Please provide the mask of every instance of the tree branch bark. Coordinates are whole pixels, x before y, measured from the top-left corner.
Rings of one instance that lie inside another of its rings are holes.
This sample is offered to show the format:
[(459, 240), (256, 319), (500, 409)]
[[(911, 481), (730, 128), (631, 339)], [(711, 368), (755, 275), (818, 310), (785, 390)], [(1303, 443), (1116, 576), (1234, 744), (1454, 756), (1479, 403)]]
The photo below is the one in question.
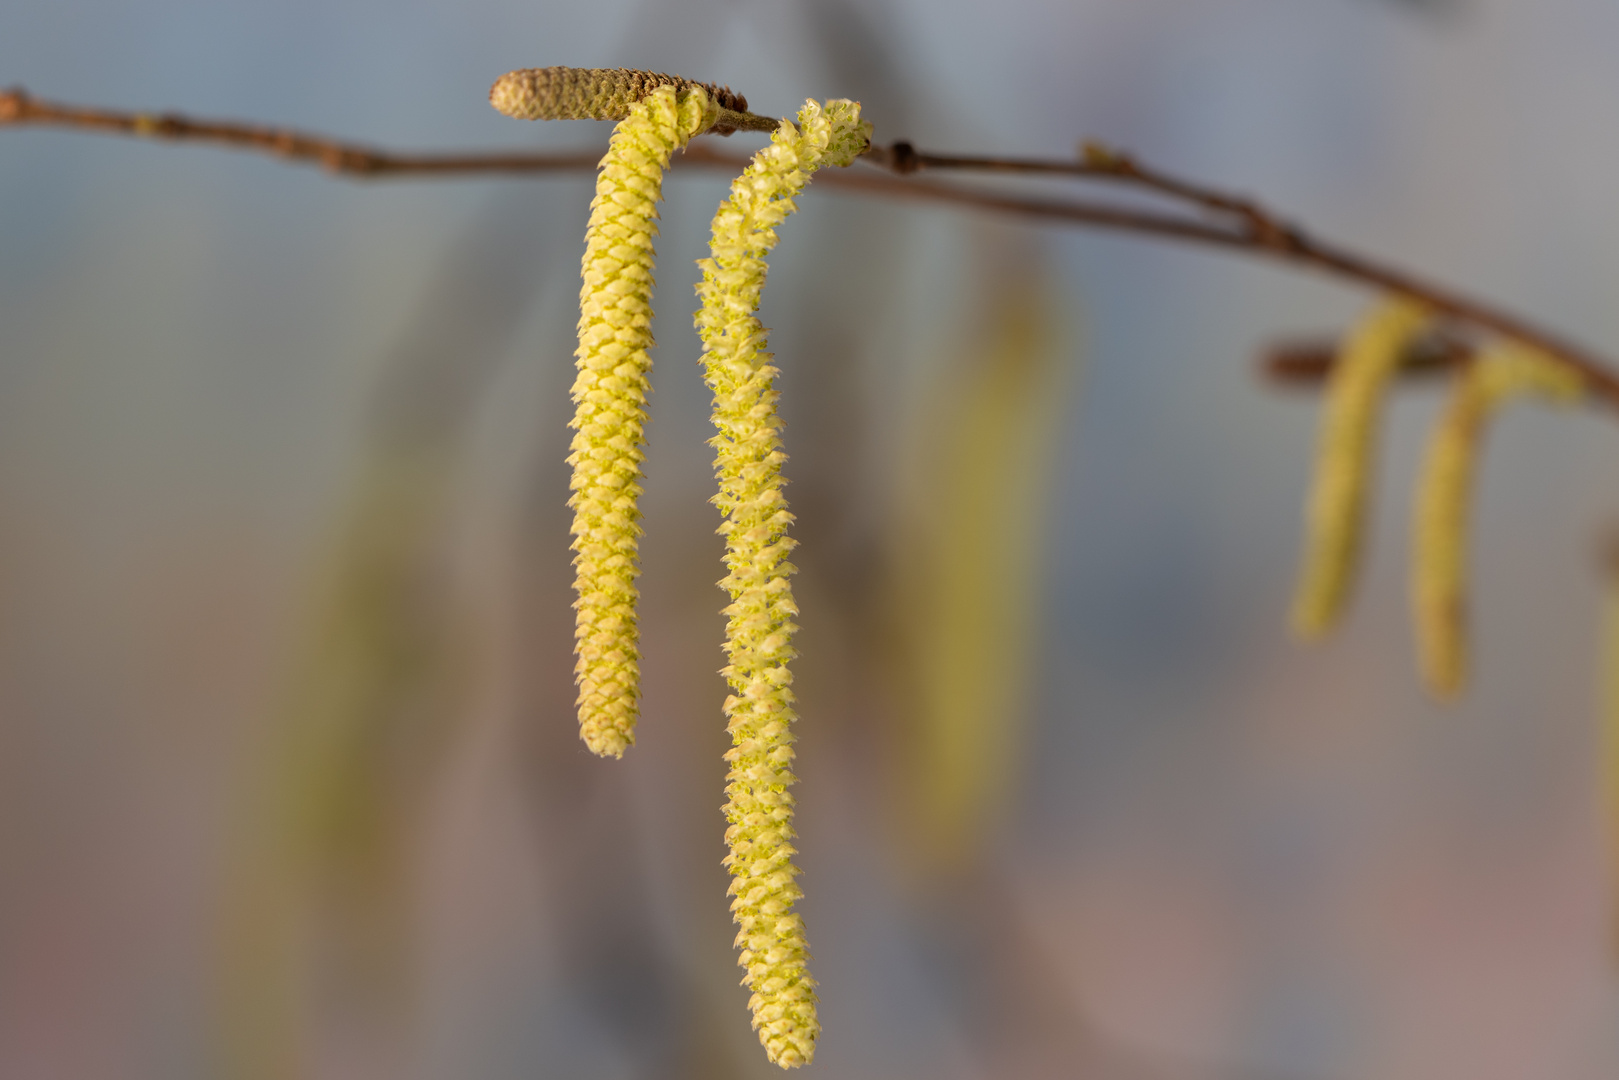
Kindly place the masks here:
[[(1316, 237), (1253, 201), (1163, 173), (1098, 143), (1087, 143), (1075, 161), (931, 154), (902, 141), (872, 148), (861, 160), (891, 175), (855, 171), (823, 173), (814, 186), (872, 196), (951, 205), (1051, 222), (1075, 224), (1216, 247), (1305, 267), (1354, 283), (1416, 298), (1463, 327), (1492, 331), (1534, 347), (1583, 375), (1592, 396), (1619, 413), (1619, 381), (1610, 362), (1593, 352), (1500, 307)], [(15, 87), (0, 94), (0, 127), (38, 126), (175, 141), (192, 141), (263, 153), (290, 161), (314, 164), (336, 174), (365, 179), (567, 174), (594, 170), (601, 151), (530, 152), (400, 153), (291, 129), (230, 121), (194, 119), (178, 113), (140, 113), (44, 101)], [(1182, 207), (1178, 212), (1155, 211), (1097, 201), (1050, 198), (912, 178), (921, 171), (1012, 176), (1054, 176), (1124, 185), (1166, 198)], [(748, 159), (695, 142), (674, 163), (680, 169), (700, 168), (739, 172)]]

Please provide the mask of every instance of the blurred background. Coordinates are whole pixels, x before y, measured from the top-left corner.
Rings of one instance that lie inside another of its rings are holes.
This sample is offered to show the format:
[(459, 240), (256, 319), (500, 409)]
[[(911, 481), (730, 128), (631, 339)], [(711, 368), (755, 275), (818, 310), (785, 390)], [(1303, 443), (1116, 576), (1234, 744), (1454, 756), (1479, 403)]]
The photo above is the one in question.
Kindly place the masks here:
[[(574, 318), (590, 177), (354, 182), (244, 154), (41, 130), (0, 130), (0, 1076), (22, 1078), (739, 1078), (774, 1076), (749, 1028), (724, 891), (720, 553), (690, 288), (725, 177), (685, 171), (666, 183), (643, 551), (644, 708), (638, 745), (620, 763), (591, 758), (574, 734), (566, 457)], [(1512, 411), (1492, 434), (1477, 510), (1476, 685), (1458, 709), (1427, 705), (1414, 678), (1404, 596), (1410, 480), (1439, 389), (1406, 390), (1391, 412), (1367, 572), (1343, 632), (1307, 651), (1285, 633), (1317, 402), (1254, 378), (1255, 352), (1282, 335), (1341, 331), (1372, 298), (1328, 281), (1164, 243), (812, 191), (784, 229), (762, 313), (779, 360), (799, 552), (800, 866), (825, 1032), (813, 1070), (829, 1078), (1593, 1080), (1619, 1070), (1610, 870), (1598, 791), (1599, 535), (1619, 514), (1613, 425), (1600, 415)], [(604, 124), (519, 125), (488, 109), (487, 85), (511, 67), (631, 65), (730, 83), (762, 113), (790, 115), (806, 96), (859, 98), (878, 135), (939, 151), (1064, 156), (1093, 136), (1175, 171), (1257, 195), (1322, 232), (1517, 309), (1611, 354), (1619, 353), (1619, 9), (1604, 0), (616, 0), (561, 2), (56, 0), (8, 6), (0, 79), (54, 99), (290, 124), (395, 148), (600, 147)]]

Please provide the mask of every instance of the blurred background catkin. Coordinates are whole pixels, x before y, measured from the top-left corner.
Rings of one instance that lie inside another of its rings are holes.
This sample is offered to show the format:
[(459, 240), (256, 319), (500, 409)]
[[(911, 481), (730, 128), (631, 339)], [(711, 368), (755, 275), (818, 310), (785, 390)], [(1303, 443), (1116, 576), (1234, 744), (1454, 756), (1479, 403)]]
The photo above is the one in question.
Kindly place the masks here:
[[(589, 756), (574, 728), (566, 454), (578, 272), (591, 178), (356, 183), (209, 149), (6, 129), (0, 148), (0, 1076), (26, 1078), (733, 1078), (773, 1076), (747, 1026), (724, 890), (720, 552), (691, 289), (726, 177), (677, 170), (665, 184), (642, 552), (644, 710), (637, 745), (620, 763)], [(1328, 282), (1162, 244), (815, 191), (784, 229), (761, 312), (781, 369), (799, 605), (799, 861), (825, 1032), (814, 1068), (837, 1078), (1596, 1080), (1619, 1067), (1608, 831), (1601, 821), (1599, 536), (1619, 510), (1613, 429), (1595, 416), (1513, 410), (1493, 428), (1474, 503), (1472, 691), (1455, 710), (1426, 703), (1414, 675), (1404, 595), (1411, 482), (1440, 388), (1402, 390), (1390, 408), (1361, 585), (1340, 634), (1306, 651), (1285, 625), (1314, 440), (1315, 397), (1258, 386), (1250, 358), (1270, 338), (1342, 329), (1369, 299)], [(1619, 352), (1619, 10), (1600, 0), (1082, 0), (1066, 4), (827, 0), (627, 0), (597, 4), (22, 0), (0, 34), (0, 79), (47, 97), (279, 122), (403, 148), (605, 146), (606, 124), (512, 122), (487, 107), (489, 82), (517, 66), (623, 64), (730, 84), (760, 113), (790, 115), (806, 96), (859, 98), (879, 138), (945, 151), (1062, 156), (1096, 136), (1175, 171), (1262, 196), (1287, 214)]]

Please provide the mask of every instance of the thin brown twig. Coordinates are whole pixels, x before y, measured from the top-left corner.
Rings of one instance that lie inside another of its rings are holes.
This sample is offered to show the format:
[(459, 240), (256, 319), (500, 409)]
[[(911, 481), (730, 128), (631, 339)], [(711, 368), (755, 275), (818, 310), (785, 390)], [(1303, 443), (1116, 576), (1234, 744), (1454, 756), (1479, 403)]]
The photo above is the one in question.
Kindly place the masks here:
[(1076, 201), (1035, 199), (911, 181), (881, 181), (881, 177), (834, 175), (816, 181), (822, 185), (966, 205), (1040, 219), (1064, 221), (1227, 248), (1311, 267), (1344, 279), (1418, 299), (1450, 318), (1518, 340), (1559, 360), (1582, 375), (1593, 397), (1619, 410), (1619, 382), (1605, 359), (1553, 333), (1492, 305), (1312, 237), (1296, 226), (1280, 225), (1266, 215), (1267, 228), (1242, 229), (1171, 215)]
[(898, 141), (888, 147), (873, 147), (863, 159), (905, 176), (925, 170), (972, 171), (1008, 175), (1045, 175), (1085, 180), (1122, 182), (1190, 203), (1205, 210), (1235, 215), (1257, 231), (1273, 231), (1285, 228), (1263, 213), (1251, 200), (1219, 192), (1145, 167), (1129, 155), (1089, 140), (1081, 148), (1081, 157), (1073, 161), (969, 155), (943, 155), (918, 151), (907, 141)]
[(193, 119), (177, 113), (139, 113), (68, 105), (36, 99), (19, 87), (0, 93), (0, 126), (28, 125), (58, 127), (166, 140), (208, 142), (268, 154), (288, 160), (316, 164), (332, 172), (363, 177), (456, 175), (513, 172), (572, 172), (594, 168), (601, 156), (599, 150), (542, 154), (515, 152), (452, 154), (399, 154), (289, 129), (226, 121)]
[[(901, 142), (869, 151), (865, 160), (901, 175), (883, 176), (850, 172), (822, 173), (815, 186), (877, 196), (949, 204), (1042, 220), (1066, 222), (1224, 248), (1308, 267), (1356, 283), (1418, 299), (1452, 320), (1520, 340), (1581, 373), (1593, 397), (1619, 411), (1619, 380), (1608, 362), (1580, 346), (1497, 307), (1319, 239), (1263, 209), (1258, 203), (1146, 168), (1129, 156), (1091, 143), (1078, 161), (926, 154)], [(200, 120), (173, 113), (139, 113), (60, 104), (36, 99), (19, 87), (0, 94), (0, 126), (37, 125), (164, 139), (213, 143), (319, 165), (332, 172), (362, 178), (571, 173), (595, 167), (600, 151), (400, 154), (288, 129), (226, 121)], [(1123, 183), (1189, 204), (1201, 215), (1188, 216), (1080, 200), (1043, 198), (909, 178), (920, 170), (1062, 176)], [(682, 166), (739, 170), (746, 159), (693, 143), (679, 161)]]
[[(1278, 387), (1318, 390), (1330, 375), (1340, 356), (1340, 341), (1328, 336), (1284, 340), (1274, 343), (1259, 353), (1256, 368), (1262, 380)], [(1445, 333), (1421, 337), (1402, 355), (1399, 370), (1402, 379), (1423, 378), (1449, 372), (1471, 361), (1475, 350), (1467, 343)]]

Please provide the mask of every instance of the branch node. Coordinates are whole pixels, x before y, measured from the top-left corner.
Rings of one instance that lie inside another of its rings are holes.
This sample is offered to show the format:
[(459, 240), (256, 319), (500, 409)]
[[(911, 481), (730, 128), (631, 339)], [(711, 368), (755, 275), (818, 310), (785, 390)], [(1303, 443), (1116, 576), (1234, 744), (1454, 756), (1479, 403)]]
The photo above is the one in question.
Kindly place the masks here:
[(896, 173), (906, 175), (917, 172), (921, 167), (920, 156), (910, 142), (902, 140), (892, 144), (888, 152), (890, 168)]
[(1080, 147), (1080, 159), (1085, 166), (1094, 170), (1111, 173), (1120, 171), (1120, 164), (1127, 160), (1106, 145), (1096, 140), (1085, 140)]
[(28, 108), (29, 98), (24, 88), (17, 86), (8, 89), (0, 94), (0, 122), (7, 122), (19, 120)]

